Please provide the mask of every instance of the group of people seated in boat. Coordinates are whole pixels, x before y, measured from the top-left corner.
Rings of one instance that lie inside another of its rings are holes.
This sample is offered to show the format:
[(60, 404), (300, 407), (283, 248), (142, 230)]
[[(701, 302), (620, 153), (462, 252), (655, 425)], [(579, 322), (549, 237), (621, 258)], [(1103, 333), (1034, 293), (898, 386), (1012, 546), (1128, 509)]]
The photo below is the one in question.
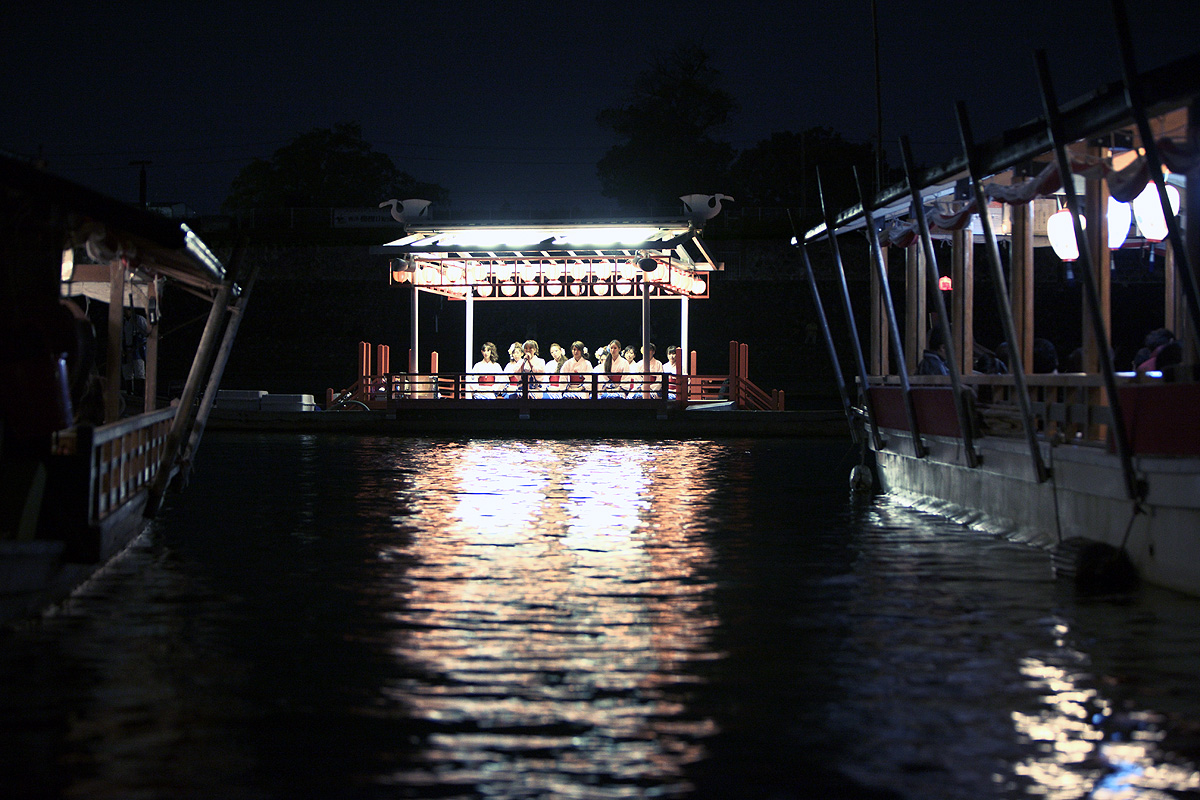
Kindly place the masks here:
[(666, 366), (655, 357), (655, 344), (649, 343), (644, 359), (634, 361), (636, 353), (632, 345), (623, 349), (620, 341), (615, 339), (596, 351), (601, 354), (593, 365), (588, 350), (581, 341), (572, 342), (570, 355), (557, 343), (550, 344), (548, 360), (541, 358), (537, 341), (530, 339), (523, 342), (513, 342), (509, 349), (507, 365), (501, 367), (495, 343), (483, 342), (480, 360), (471, 367), (468, 377), (472, 398), (480, 399), (513, 398), (517, 397), (582, 399), (596, 397), (604, 399), (622, 398), (633, 399), (661, 397), (664, 389), (664, 374), (676, 374), (675, 357), (677, 349), (674, 345), (668, 349), (669, 362)]

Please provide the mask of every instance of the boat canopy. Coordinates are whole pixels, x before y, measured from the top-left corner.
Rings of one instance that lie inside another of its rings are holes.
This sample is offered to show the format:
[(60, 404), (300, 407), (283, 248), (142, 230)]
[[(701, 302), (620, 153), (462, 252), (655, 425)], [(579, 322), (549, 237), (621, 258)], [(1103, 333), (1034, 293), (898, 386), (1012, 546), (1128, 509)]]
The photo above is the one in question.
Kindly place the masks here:
[[(989, 182), (985, 188), (990, 202), (1008, 204), (1028, 203), (1031, 199), (1053, 195), (1062, 185), (1057, 165), (1046, 156), (1054, 150), (1044, 119), (1038, 118), (977, 145), (980, 169)], [(1115, 82), (1061, 109), (1064, 134), (1069, 142), (1089, 139), (1134, 126), (1123, 82)], [(933, 204), (926, 210), (933, 236), (958, 229), (967, 224), (977, 209), (965, 187), (951, 217), (939, 212), (944, 200), (955, 199), (955, 190), (970, 178), (965, 154), (917, 174), (923, 204)], [(1200, 74), (1200, 52), (1139, 76), (1146, 113), (1157, 116), (1185, 107), (1200, 94), (1194, 75)], [(1145, 188), (1149, 179), (1144, 159), (1135, 154), (1122, 159), (1103, 160), (1077, 153), (1072, 154), (1071, 171), (1080, 176), (1105, 180), (1114, 199), (1131, 200)], [(872, 215), (883, 236), (880, 243), (907, 246), (916, 237), (914, 222), (895, 223), (898, 219), (910, 216), (913, 208), (907, 180), (883, 190), (874, 200)], [(1156, 143), (1165, 165), (1173, 172), (1168, 181), (1182, 187), (1185, 172), (1200, 156), (1196, 142), (1181, 142), (1165, 136)], [(861, 203), (837, 213), (832, 224), (838, 234), (863, 228), (865, 217)], [(825, 222), (804, 233), (805, 242), (826, 235)], [(1026, 176), (1014, 175), (1014, 168), (1025, 168)]]
[(708, 298), (710, 272), (722, 270), (724, 265), (714, 261), (693, 221), (671, 219), (611, 220), (459, 224), (408, 224), (405, 237), (371, 249), (372, 254), (390, 255), (390, 282), (411, 283), (420, 289), (452, 298), (492, 300), (555, 299), (640, 299), (645, 281), (651, 297)]
[[(202, 293), (212, 293), (226, 278), (226, 267), (186, 224), (121, 202), (10, 156), (0, 154), (0, 182), (7, 194), (7, 202), (18, 204), (27, 211), (26, 224), (41, 230), (54, 230), (62, 233), (63, 266), (61, 278), (69, 294), (87, 294), (108, 303), (109, 265), (119, 260), (125, 261), (131, 272), (149, 279), (163, 277)], [(92, 264), (76, 263), (73, 253), (77, 247), (84, 250)], [(88, 284), (104, 284), (103, 292), (86, 291)]]

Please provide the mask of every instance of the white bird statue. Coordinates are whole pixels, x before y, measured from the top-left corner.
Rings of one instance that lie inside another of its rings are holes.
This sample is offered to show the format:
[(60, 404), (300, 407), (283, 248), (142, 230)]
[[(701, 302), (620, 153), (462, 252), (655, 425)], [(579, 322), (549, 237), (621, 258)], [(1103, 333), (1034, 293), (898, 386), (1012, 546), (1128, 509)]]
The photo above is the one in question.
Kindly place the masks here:
[(407, 199), (402, 201), (395, 199), (390, 199), (379, 204), (380, 209), (389, 206), (392, 218), (403, 224), (420, 219), (428, 218), (431, 201), (416, 199)]
[(736, 202), (734, 198), (721, 194), (710, 195), (698, 194), (693, 194), (680, 197), (689, 215), (689, 221), (698, 227), (705, 221), (714, 217), (721, 211), (721, 200)]

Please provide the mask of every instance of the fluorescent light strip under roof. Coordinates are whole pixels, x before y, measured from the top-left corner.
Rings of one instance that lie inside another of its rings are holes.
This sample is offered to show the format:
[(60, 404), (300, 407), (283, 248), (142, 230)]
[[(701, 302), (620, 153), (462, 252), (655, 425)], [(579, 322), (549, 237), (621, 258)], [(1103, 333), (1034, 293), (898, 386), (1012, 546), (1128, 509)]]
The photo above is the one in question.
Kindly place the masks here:
[(459, 248), (521, 250), (540, 245), (543, 250), (547, 242), (556, 249), (568, 244), (582, 246), (586, 245), (610, 247), (618, 245), (636, 245), (662, 238), (672, 231), (659, 227), (637, 226), (598, 226), (565, 229), (497, 228), (464, 229), (439, 232), (424, 232), (403, 238), (392, 244), (419, 247), (435, 246), (448, 250)]

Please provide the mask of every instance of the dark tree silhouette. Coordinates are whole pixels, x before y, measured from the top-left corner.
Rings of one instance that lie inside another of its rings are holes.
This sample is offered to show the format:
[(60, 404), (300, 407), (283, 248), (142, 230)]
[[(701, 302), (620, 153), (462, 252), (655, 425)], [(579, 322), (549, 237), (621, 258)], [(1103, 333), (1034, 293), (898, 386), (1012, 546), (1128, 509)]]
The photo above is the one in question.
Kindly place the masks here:
[(774, 133), (771, 137), (742, 152), (731, 169), (732, 179), (729, 190), (746, 206), (798, 207), (803, 224), (818, 223), (822, 217), (815, 170), (820, 168), (826, 201), (836, 211), (858, 202), (859, 198), (852, 171), (855, 166), (870, 184), (874, 173), (874, 149), (872, 144), (847, 141), (841, 134), (824, 127), (815, 127), (799, 133), (788, 131)]
[(375, 151), (362, 137), (361, 126), (355, 123), (340, 123), (329, 129), (314, 129), (299, 135), (291, 142), (275, 151), (270, 159), (256, 159), (241, 170), (233, 181), (223, 208), (226, 212), (250, 208), (295, 207), (358, 207), (375, 206), (387, 199), (419, 198), (434, 201), (446, 201), (447, 191), (436, 184), (424, 183), (399, 170), (388, 155)]
[(733, 97), (718, 86), (720, 73), (709, 64), (709, 54), (697, 43), (685, 42), (658, 58), (637, 76), (623, 104), (600, 111), (596, 122), (614, 132), (623, 140), (609, 149), (596, 165), (603, 193), (627, 207), (677, 204), (681, 194), (727, 192), (728, 170), (735, 153), (731, 144), (713, 138), (712, 134), (737, 107)]

